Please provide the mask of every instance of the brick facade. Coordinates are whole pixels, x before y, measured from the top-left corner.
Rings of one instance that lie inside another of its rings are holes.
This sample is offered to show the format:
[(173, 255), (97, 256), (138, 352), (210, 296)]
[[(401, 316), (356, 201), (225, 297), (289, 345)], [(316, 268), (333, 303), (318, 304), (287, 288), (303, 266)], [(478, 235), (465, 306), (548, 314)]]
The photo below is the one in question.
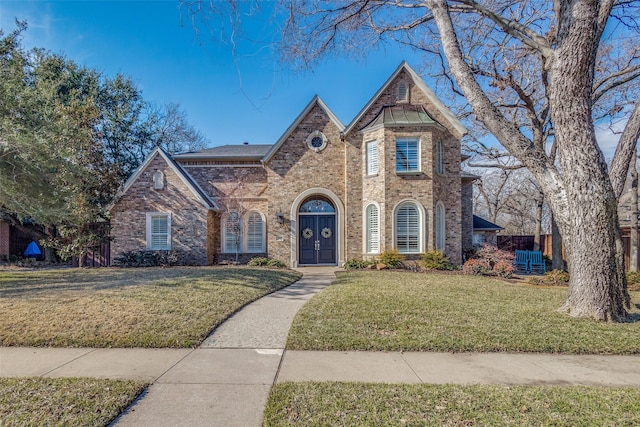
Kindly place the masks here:
[(10, 224), (6, 221), (0, 219), (0, 258), (4, 257), (8, 259), (10, 252)]
[[(254, 256), (268, 256), (294, 266), (299, 264), (300, 249), (299, 209), (306, 200), (315, 198), (327, 201), (335, 207), (335, 263), (339, 265), (350, 259), (373, 258), (375, 254), (366, 254), (365, 209), (372, 202), (379, 208), (380, 252), (395, 248), (395, 211), (399, 204), (409, 201), (419, 207), (421, 214), (421, 252), (436, 248), (436, 204), (441, 203), (444, 208), (445, 254), (455, 263), (461, 263), (463, 249), (471, 243), (470, 219), (471, 195), (462, 181), (460, 143), (463, 128), (406, 64), (402, 64), (353, 121), (346, 128), (319, 98), (314, 98), (280, 139), (261, 154), (253, 147), (226, 146), (217, 151), (206, 151), (167, 159), (160, 155), (148, 163), (127, 187), (111, 211), (114, 241), (112, 251), (116, 254), (126, 250), (143, 250), (146, 246), (145, 212), (167, 212), (172, 214), (171, 227), (172, 247), (193, 254), (196, 264), (215, 263), (234, 258), (235, 254), (225, 253), (225, 220), (231, 212), (241, 212), (246, 229), (246, 215), (256, 211), (264, 220), (264, 253), (242, 253), (240, 259), (244, 261)], [(398, 123), (369, 126), (384, 108), (400, 104), (423, 107), (433, 121)], [(396, 140), (403, 137), (419, 138), (420, 171), (414, 173), (396, 173)], [(368, 177), (366, 171), (366, 141), (376, 141), (378, 148), (378, 173)], [(182, 172), (216, 205), (208, 208), (199, 201), (196, 192), (183, 182)], [(153, 175), (158, 169), (164, 173), (166, 188), (154, 191)], [(442, 144), (442, 173), (437, 170), (437, 144)], [(406, 85), (407, 99), (398, 100), (399, 85)], [(236, 149), (246, 149), (247, 156), (238, 155)], [(320, 134), (322, 140), (311, 140)]]

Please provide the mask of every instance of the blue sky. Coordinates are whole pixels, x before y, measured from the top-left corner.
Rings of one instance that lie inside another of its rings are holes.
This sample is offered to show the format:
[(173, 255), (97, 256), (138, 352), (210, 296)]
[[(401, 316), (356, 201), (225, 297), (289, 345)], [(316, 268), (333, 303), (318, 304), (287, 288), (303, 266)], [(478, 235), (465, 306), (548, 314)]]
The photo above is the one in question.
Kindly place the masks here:
[[(411, 51), (388, 47), (377, 51), (360, 60), (330, 58), (312, 71), (297, 74), (279, 63), (277, 55), (267, 45), (241, 43), (233, 54), (231, 47), (204, 31), (196, 32), (176, 1), (49, 1), (1, 0), (0, 5), (0, 26), (6, 32), (13, 30), (15, 19), (28, 20), (29, 27), (22, 40), (26, 48), (40, 47), (62, 54), (80, 64), (100, 71), (109, 76), (121, 73), (132, 78), (142, 90), (145, 99), (160, 104), (176, 101), (186, 111), (189, 121), (208, 138), (210, 145), (237, 144), (247, 141), (253, 144), (270, 144), (276, 141), (316, 93), (317, 93), (346, 125), (351, 120), (402, 61), (407, 60), (414, 68), (420, 69), (420, 58)], [(269, 20), (270, 14), (266, 10), (263, 15), (245, 21), (246, 29), (267, 43), (277, 31)]]

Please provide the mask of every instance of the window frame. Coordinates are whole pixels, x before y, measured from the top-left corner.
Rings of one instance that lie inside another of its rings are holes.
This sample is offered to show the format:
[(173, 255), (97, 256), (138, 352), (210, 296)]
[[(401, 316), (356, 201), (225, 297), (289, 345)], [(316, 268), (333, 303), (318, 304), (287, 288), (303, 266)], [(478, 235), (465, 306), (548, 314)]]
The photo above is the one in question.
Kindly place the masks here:
[[(376, 203), (370, 203), (366, 205), (364, 212), (364, 227), (365, 231), (364, 238), (364, 252), (367, 254), (379, 254), (381, 249), (380, 228), (380, 206)], [(371, 214), (375, 208), (376, 220), (375, 228), (372, 227)], [(377, 248), (374, 248), (373, 244), (377, 244)], [(377, 240), (372, 238), (375, 234)]]
[[(242, 246), (244, 233), (243, 232), (243, 226), (242, 219), (238, 212), (233, 211), (224, 216), (222, 226), (222, 253), (242, 253)], [(240, 235), (239, 239), (234, 236), (232, 236), (236, 241), (232, 242), (238, 247), (231, 248), (230, 251), (228, 246), (230, 241), (228, 230), (228, 226), (229, 222), (234, 215), (237, 221), (240, 225)]]
[[(245, 216), (246, 218), (244, 227), (246, 231), (244, 234), (243, 244), (244, 242), (244, 249), (246, 253), (266, 253), (266, 222), (263, 214), (258, 211), (249, 211)], [(251, 223), (252, 218), (258, 216), (260, 224), (259, 236), (260, 246), (259, 248), (250, 248), (250, 240), (252, 232)]]
[[(365, 164), (367, 176), (377, 176), (379, 172), (379, 153), (378, 144), (377, 140), (373, 140), (365, 142), (365, 152), (366, 160)], [(372, 156), (372, 151), (375, 152), (375, 156)], [(373, 147), (373, 150), (370, 150), (370, 147)], [(375, 162), (371, 161), (375, 158)]]
[[(154, 251), (159, 250), (171, 250), (171, 213), (161, 212), (146, 212), (146, 249)], [(162, 236), (164, 233), (153, 233), (153, 220), (157, 218), (161, 218), (166, 219), (166, 241), (166, 245), (162, 246), (155, 246), (153, 239), (154, 235), (158, 235)]]
[[(424, 219), (424, 212), (422, 206), (416, 200), (406, 200), (397, 204), (393, 213), (393, 219), (394, 247), (399, 253), (406, 254), (418, 254), (424, 252), (424, 238), (425, 234)], [(404, 237), (406, 240), (412, 236), (408, 233), (399, 233), (399, 214), (404, 207), (413, 207), (416, 212), (416, 232), (415, 236), (416, 238), (417, 246), (414, 251), (410, 248), (406, 249), (402, 249), (399, 244), (399, 238)]]
[[(395, 143), (395, 170), (396, 174), (417, 174), (421, 173), (422, 169), (421, 164), (421, 137), (397, 137)], [(400, 170), (399, 167), (400, 163), (399, 148), (400, 144), (407, 144), (407, 161), (406, 159), (407, 166), (407, 170)], [(409, 143), (416, 143), (415, 152), (415, 163), (416, 161), (415, 169), (410, 169), (410, 154)]]
[(441, 141), (437, 141), (436, 144), (436, 173), (440, 175), (444, 173), (443, 152), (443, 146)]

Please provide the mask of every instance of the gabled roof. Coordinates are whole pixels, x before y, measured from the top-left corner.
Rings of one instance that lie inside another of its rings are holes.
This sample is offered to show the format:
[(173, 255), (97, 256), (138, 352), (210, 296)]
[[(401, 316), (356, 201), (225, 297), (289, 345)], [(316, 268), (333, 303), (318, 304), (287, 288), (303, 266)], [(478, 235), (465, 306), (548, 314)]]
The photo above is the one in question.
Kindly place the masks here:
[(473, 215), (473, 230), (488, 231), (494, 231), (503, 230), (504, 228), (497, 225), (485, 219), (475, 215)]
[(180, 165), (167, 153), (159, 147), (156, 147), (147, 157), (143, 163), (138, 168), (129, 178), (115, 196), (114, 201), (108, 209), (111, 210), (119, 198), (124, 195), (156, 156), (161, 156), (169, 166), (183, 182), (195, 197), (205, 208), (219, 210), (218, 206), (210, 199), (202, 189)]
[(254, 145), (246, 144), (226, 145), (204, 149), (199, 151), (184, 153), (173, 155), (173, 158), (177, 160), (200, 160), (205, 159), (228, 160), (260, 160), (268, 153), (272, 146), (271, 144), (258, 144)]
[(418, 126), (442, 126), (431, 117), (422, 105), (399, 104), (401, 105), (384, 106), (371, 122), (364, 126), (361, 130), (369, 130), (384, 126), (385, 127)]
[(331, 120), (341, 132), (345, 129), (344, 125), (326, 105), (317, 94), (312, 99), (278, 140), (271, 148), (262, 159), (263, 163), (268, 162), (279, 149), (282, 145), (289, 137), (294, 130), (299, 126), (302, 121), (310, 112), (317, 103), (328, 115)]
[(404, 61), (403, 61), (394, 72), (374, 95), (360, 112), (344, 130), (343, 135), (347, 135), (369, 110), (372, 106), (393, 81), (394, 81), (403, 70), (409, 74), (418, 88), (422, 91), (437, 110), (446, 118), (448, 123), (457, 133), (456, 137), (461, 138), (467, 131), (463, 124), (457, 118), (442, 102), (415, 71)]

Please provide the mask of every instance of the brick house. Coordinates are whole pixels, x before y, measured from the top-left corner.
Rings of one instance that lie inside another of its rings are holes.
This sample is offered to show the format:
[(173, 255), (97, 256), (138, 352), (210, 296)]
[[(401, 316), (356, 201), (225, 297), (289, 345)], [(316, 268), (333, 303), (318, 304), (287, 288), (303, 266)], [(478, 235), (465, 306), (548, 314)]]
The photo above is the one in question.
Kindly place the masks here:
[(472, 181), (476, 178), (461, 171), (460, 140), (467, 130), (404, 61), (348, 125), (344, 125), (318, 96), (314, 97), (274, 145), (230, 145), (171, 156), (157, 148), (121, 189), (111, 209), (112, 233), (112, 259), (125, 251), (171, 249), (186, 252), (192, 263), (205, 265), (231, 259), (238, 253), (243, 262), (254, 256), (266, 256), (284, 261), (292, 267), (307, 265), (341, 265), (348, 259), (370, 259), (387, 250), (394, 249), (411, 257), (432, 249), (442, 250), (454, 263), (461, 263), (463, 251), (472, 247)]

